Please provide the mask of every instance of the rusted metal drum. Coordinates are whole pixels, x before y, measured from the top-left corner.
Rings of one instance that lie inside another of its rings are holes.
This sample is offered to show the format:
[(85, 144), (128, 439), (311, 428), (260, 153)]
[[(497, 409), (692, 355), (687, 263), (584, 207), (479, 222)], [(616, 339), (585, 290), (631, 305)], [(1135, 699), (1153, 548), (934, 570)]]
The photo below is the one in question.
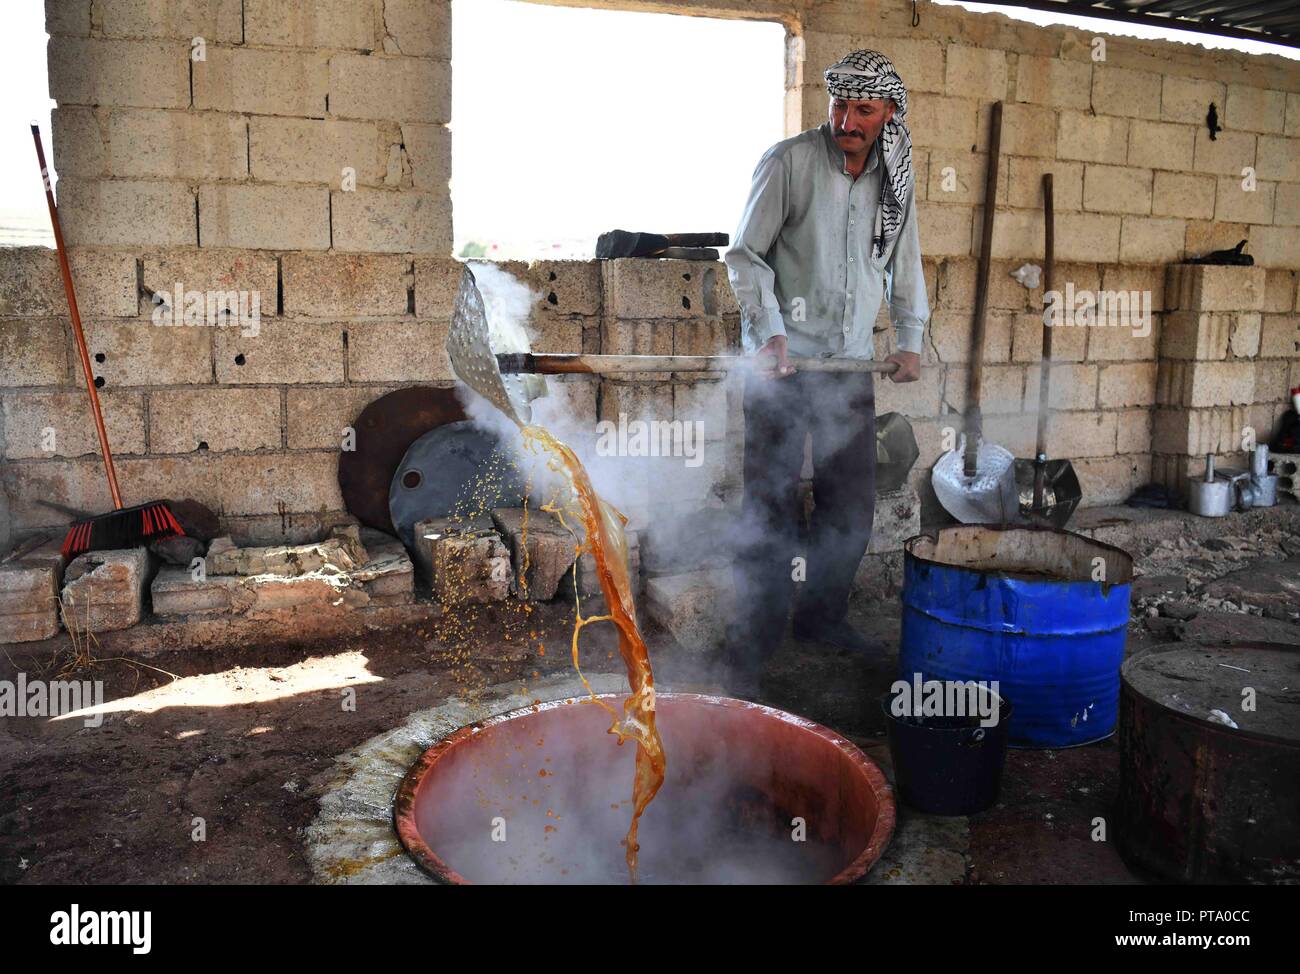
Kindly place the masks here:
[[(1132, 863), (1172, 880), (1201, 883), (1295, 883), (1300, 880), (1300, 647), (1259, 646), (1222, 649), (1199, 647), (1142, 653), (1123, 666), (1119, 739), (1121, 759), (1116, 829), (1121, 853)], [(1254, 710), (1243, 709), (1243, 702), (1253, 702)]]
[[(638, 883), (846, 883), (864, 877), (888, 844), (895, 824), (895, 799), (882, 771), (853, 744), (825, 727), (771, 708), (733, 699), (663, 692), (656, 697), (658, 723), (667, 756), (666, 782), (641, 819)], [(459, 729), (424, 752), (398, 790), (394, 810), (395, 827), (405, 848), (427, 873), (447, 883), (627, 883), (623, 840), (630, 821), (635, 745), (619, 746), (608, 733), (610, 715), (587, 699), (541, 704)], [(607, 695), (602, 698), (621, 710), (623, 696)]]
[(918, 535), (905, 543), (900, 679), (911, 681), (917, 673), (924, 680), (998, 682), (996, 689), (1015, 708), (1009, 724), (1009, 745), (1020, 747), (1064, 747), (1091, 743), (1114, 732), (1118, 707), (1119, 676), (1129, 624), (1132, 557), (1120, 549), (1071, 532), (1056, 529), (961, 525)]

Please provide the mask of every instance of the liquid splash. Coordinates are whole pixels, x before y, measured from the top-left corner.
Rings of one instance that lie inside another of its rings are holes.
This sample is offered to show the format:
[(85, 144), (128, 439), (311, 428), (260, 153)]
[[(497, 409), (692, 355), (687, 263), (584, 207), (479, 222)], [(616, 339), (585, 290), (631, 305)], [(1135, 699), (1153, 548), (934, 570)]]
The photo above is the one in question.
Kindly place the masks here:
[[(620, 746), (630, 737), (637, 745), (633, 791), (633, 815), (625, 841), (629, 878), (635, 883), (639, 846), (637, 841), (640, 818), (665, 781), (666, 758), (656, 724), (654, 680), (648, 650), (638, 628), (628, 569), (628, 555), (625, 531), (626, 517), (598, 496), (585, 469), (573, 451), (541, 426), (524, 426), (522, 432), (525, 447), (536, 455), (539, 450), (548, 455), (547, 467), (564, 478), (571, 489), (574, 504), (561, 508), (553, 502), (543, 506), (571, 530), (565, 515), (577, 516), (586, 532), (577, 554), (590, 553), (595, 561), (597, 574), (609, 613), (583, 618), (579, 604), (571, 646), (574, 667), (594, 702), (609, 712), (613, 722), (608, 732), (617, 736)], [(584, 626), (601, 621), (612, 621), (618, 629), (619, 651), (626, 667), (631, 693), (624, 703), (622, 714), (596, 695), (579, 666), (579, 638)]]

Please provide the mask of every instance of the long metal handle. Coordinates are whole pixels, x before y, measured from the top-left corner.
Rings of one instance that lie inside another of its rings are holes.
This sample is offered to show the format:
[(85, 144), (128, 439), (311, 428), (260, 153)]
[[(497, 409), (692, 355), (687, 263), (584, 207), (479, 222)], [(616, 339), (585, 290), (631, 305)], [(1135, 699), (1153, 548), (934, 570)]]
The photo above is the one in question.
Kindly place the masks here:
[(968, 477), (976, 476), (979, 441), (982, 437), (982, 417), (980, 403), (982, 396), (982, 369), (985, 345), (987, 292), (997, 191), (1003, 106), (1000, 100), (992, 106), (983, 211), (980, 252), (977, 273), (973, 339), (971, 353), (972, 365), (966, 413), (966, 444), (963, 473)]
[(1043, 173), (1042, 180), (1044, 201), (1045, 237), (1043, 287), (1044, 301), (1042, 350), (1040, 367), (1039, 411), (1037, 419), (1034, 490), (1034, 511), (1042, 510), (1045, 481), (1047, 427), (1050, 408), (1050, 378), (1052, 355), (1053, 332), (1047, 316), (1048, 295), (1053, 291), (1054, 261), (1054, 205), (1053, 178), (1051, 173)]
[[(600, 355), (529, 353), (504, 353), (496, 356), (502, 374), (612, 374), (642, 372), (684, 372), (762, 370), (762, 363), (753, 357), (740, 356), (644, 355)], [(789, 358), (789, 363), (798, 371), (837, 373), (855, 373), (874, 372), (888, 374), (897, 370), (898, 363), (872, 360), (835, 358)]]
[(93, 371), (75, 297), (71, 273), (59, 217), (43, 150), (39, 127), (36, 123), (32, 123), (31, 128), (50, 214), (71, 321), (80, 357), (84, 377), (104, 461), (109, 486), (115, 509), (121, 510), (123, 506), (101, 407), (94, 381)]

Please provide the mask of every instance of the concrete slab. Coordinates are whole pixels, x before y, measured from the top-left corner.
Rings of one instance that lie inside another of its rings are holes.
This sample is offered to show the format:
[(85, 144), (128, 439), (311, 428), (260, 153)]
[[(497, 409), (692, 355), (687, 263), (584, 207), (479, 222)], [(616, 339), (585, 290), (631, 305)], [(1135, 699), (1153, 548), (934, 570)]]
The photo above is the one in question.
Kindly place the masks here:
[(76, 557), (67, 567), (61, 597), (64, 623), (80, 631), (95, 633), (126, 628), (139, 622), (142, 616), (144, 593), (150, 569), (150, 558), (146, 547), (90, 552)]

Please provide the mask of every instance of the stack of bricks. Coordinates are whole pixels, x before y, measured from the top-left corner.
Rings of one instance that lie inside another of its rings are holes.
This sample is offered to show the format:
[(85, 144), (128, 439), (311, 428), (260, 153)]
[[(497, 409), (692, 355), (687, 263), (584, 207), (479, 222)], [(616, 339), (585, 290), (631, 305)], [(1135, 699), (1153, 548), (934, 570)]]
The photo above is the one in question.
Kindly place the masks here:
[(69, 244), (164, 246), (444, 254), (451, 249), (450, 172), (450, 4), (445, 0), (225, 0), (46, 0), (50, 94), (59, 104), (53, 115), (54, 152), (65, 230)]
[(1206, 455), (1214, 455), (1219, 464), (1248, 469), (1247, 453), (1256, 442), (1268, 444), (1279, 416), (1288, 407), (1288, 389), (1295, 381), (1299, 333), (1294, 312), (1263, 315), (1270, 276), (1286, 292), (1282, 303), (1294, 307), (1294, 274), (1269, 275), (1259, 267), (1188, 265), (1170, 266), (1166, 288), (1167, 313), (1161, 340), (1153, 444), (1153, 480), (1183, 494), (1188, 476), (1204, 474)]

